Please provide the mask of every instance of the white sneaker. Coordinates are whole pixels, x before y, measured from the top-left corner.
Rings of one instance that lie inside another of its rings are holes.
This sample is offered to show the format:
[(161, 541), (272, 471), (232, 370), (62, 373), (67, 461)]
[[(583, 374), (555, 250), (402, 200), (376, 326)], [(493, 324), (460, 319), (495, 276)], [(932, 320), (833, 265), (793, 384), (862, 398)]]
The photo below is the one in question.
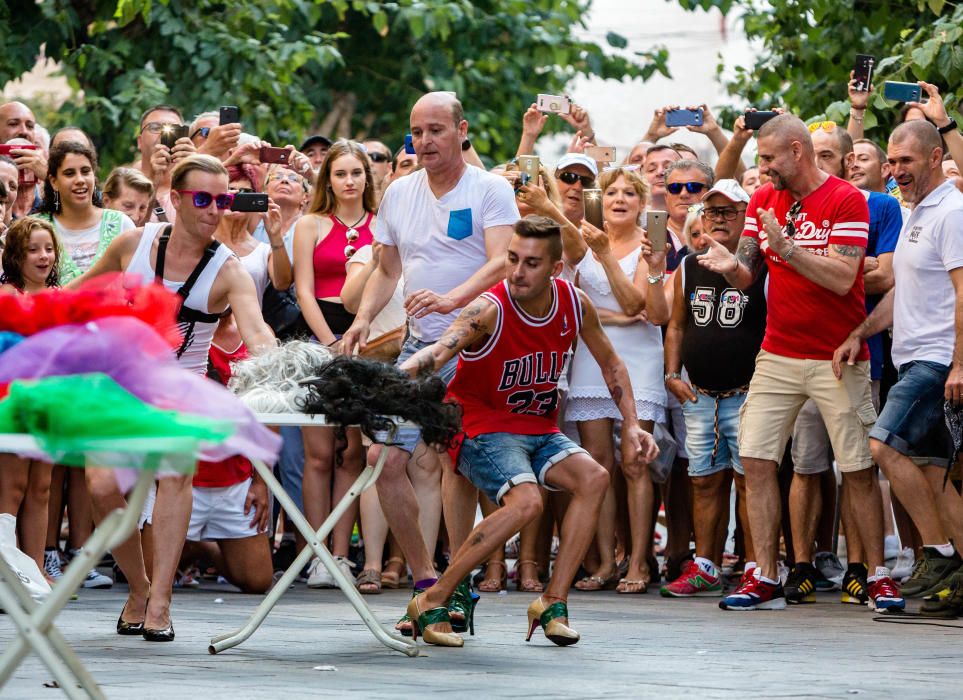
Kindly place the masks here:
[(341, 572), (349, 582), (355, 582), (355, 574), (352, 572), (355, 567), (354, 563), (346, 557), (336, 556), (334, 558)]
[(891, 575), (894, 580), (901, 583), (912, 574), (915, 564), (915, 554), (912, 548), (906, 547), (901, 550), (896, 559), (896, 563), (891, 572)]
[(100, 573), (95, 569), (91, 569), (86, 576), (83, 583), (83, 588), (90, 589), (108, 589), (112, 587), (114, 581), (109, 577)]
[(56, 549), (46, 549), (44, 553), (44, 572), (50, 580), (55, 581), (59, 580), (63, 575), (59, 551)]
[(308, 570), (307, 586), (310, 588), (332, 588), (336, 587), (336, 583), (331, 575), (321, 562), (318, 557), (314, 557)]

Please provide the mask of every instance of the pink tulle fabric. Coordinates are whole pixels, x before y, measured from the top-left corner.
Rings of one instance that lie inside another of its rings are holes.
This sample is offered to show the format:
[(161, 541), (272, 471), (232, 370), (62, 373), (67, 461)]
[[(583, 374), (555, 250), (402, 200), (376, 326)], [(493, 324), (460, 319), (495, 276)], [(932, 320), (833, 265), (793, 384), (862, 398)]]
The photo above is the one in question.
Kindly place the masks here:
[(259, 423), (254, 414), (231, 393), (216, 382), (184, 370), (177, 364), (168, 341), (143, 321), (130, 316), (116, 316), (78, 324), (63, 325), (33, 334), (5, 352), (0, 359), (0, 387), (14, 380), (83, 373), (103, 372), (140, 399), (156, 407), (232, 421), (237, 425), (237, 431), (223, 443), (207, 448), (197, 457), (215, 462), (237, 454), (272, 464), (280, 453), (281, 438)]
[(29, 295), (0, 295), (0, 331), (11, 331), (27, 336), (62, 325), (81, 323), (109, 317), (134, 317), (154, 328), (170, 346), (175, 347), (182, 341), (175, 320), (180, 304), (180, 297), (158, 284), (142, 284), (140, 277), (119, 273), (101, 276), (90, 280), (77, 289), (52, 289)]

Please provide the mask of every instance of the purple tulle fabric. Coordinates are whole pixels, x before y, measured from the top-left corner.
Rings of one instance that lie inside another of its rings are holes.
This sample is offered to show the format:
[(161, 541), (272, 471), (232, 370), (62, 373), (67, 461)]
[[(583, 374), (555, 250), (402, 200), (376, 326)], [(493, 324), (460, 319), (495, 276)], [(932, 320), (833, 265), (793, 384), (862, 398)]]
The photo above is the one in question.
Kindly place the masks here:
[(218, 462), (234, 454), (274, 464), (280, 451), (281, 438), (258, 422), (254, 414), (231, 393), (216, 382), (183, 369), (177, 363), (168, 343), (152, 328), (134, 317), (108, 317), (84, 324), (58, 326), (26, 338), (0, 356), (0, 386), (17, 379), (96, 372), (103, 372), (140, 399), (156, 407), (232, 421), (237, 425), (237, 431), (222, 444), (206, 448), (198, 458)]

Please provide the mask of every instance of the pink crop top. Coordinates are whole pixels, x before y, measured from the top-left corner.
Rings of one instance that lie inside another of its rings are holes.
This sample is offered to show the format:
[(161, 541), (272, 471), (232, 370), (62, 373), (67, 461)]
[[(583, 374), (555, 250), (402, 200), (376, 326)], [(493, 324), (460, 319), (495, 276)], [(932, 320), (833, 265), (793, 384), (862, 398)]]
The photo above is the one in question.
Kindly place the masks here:
[(316, 245), (313, 255), (315, 290), (315, 298), (320, 299), (340, 296), (346, 279), (346, 246), (350, 245), (356, 250), (373, 243), (373, 236), (369, 226), (374, 214), (369, 213), (364, 221), (354, 228), (359, 235), (355, 241), (349, 242), (347, 238), (348, 227), (331, 215), (332, 227), (326, 237)]

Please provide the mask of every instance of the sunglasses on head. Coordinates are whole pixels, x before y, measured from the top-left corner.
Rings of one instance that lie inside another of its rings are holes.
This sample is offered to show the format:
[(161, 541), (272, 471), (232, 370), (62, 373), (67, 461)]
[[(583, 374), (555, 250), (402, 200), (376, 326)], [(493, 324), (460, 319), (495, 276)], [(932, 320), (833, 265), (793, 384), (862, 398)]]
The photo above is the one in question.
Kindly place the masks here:
[(367, 154), (373, 163), (384, 163), (389, 161), (390, 157), (386, 154), (381, 152), (376, 151), (372, 151)]
[(194, 131), (190, 136), (191, 139), (200, 134), (204, 139), (208, 137), (212, 127), (201, 127)]
[(591, 188), (595, 182), (595, 177), (580, 175), (574, 172), (566, 171), (558, 174), (557, 177), (560, 181), (568, 185), (573, 185), (577, 182), (581, 182), (583, 188)]
[(234, 199), (234, 193), (230, 193), (221, 194), (216, 196), (206, 191), (188, 190), (176, 190), (180, 195), (191, 195), (194, 207), (203, 209), (209, 207), (213, 200), (218, 210), (225, 210), (230, 208)]
[(834, 131), (837, 126), (836, 122), (832, 121), (824, 121), (820, 122), (815, 122), (808, 125), (808, 129), (811, 134), (815, 133), (817, 130), (821, 129), (826, 132), (830, 133)]
[(700, 182), (690, 181), (691, 182), (679, 183), (671, 183), (666, 185), (666, 190), (673, 195), (677, 195), (682, 192), (683, 188), (690, 194), (697, 194), (702, 192), (707, 186), (705, 183)]

